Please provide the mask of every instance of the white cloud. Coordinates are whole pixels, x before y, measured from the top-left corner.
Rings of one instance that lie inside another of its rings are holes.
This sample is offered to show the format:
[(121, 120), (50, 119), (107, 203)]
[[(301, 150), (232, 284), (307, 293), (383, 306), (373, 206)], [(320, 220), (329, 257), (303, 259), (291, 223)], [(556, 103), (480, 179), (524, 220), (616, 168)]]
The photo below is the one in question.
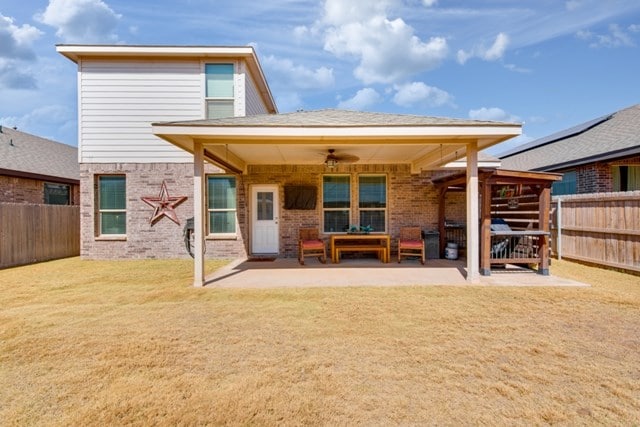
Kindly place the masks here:
[[(585, 30), (581, 30), (576, 33), (577, 38), (590, 42), (589, 47), (594, 48), (600, 48), (631, 47), (635, 46), (635, 43), (631, 35), (618, 25), (612, 23), (609, 27), (609, 34), (598, 34)], [(640, 31), (640, 26), (632, 25), (627, 28), (630, 33), (634, 33)]]
[(397, 91), (393, 98), (393, 102), (398, 105), (404, 107), (411, 107), (415, 105), (423, 105), (431, 107), (434, 107), (446, 105), (454, 105), (452, 96), (447, 92), (436, 87), (429, 86), (422, 82), (414, 82), (401, 85), (395, 85), (394, 88)]
[(44, 33), (37, 28), (27, 24), (19, 26), (14, 23), (14, 19), (0, 14), (0, 88), (13, 89), (35, 89), (37, 86), (36, 80), (26, 62), (35, 61), (36, 57), (32, 44)]
[(509, 70), (512, 71), (520, 73), (531, 73), (532, 71), (531, 69), (525, 68), (520, 67), (515, 64), (504, 64), (504, 67)]
[(295, 39), (303, 39), (307, 37), (310, 33), (310, 29), (306, 26), (298, 26), (294, 28), (293, 33)]
[(325, 0), (324, 9), (324, 16), (323, 20), (327, 25), (339, 26), (351, 23), (355, 21), (359, 21), (363, 22), (377, 17), (386, 16), (387, 10), (400, 4), (399, 0), (352, 0), (348, 1), (340, 0)]
[(67, 129), (69, 128), (76, 129), (76, 117), (74, 111), (67, 106), (57, 105), (47, 105), (39, 107), (20, 117), (12, 116), (0, 117), (0, 123), (9, 126), (24, 130), (28, 132), (50, 125), (54, 125), (58, 128)]
[(283, 113), (295, 111), (301, 109), (303, 105), (303, 102), (299, 94), (294, 92), (289, 92), (287, 93), (282, 93), (275, 95), (276, 104), (277, 104), (279, 112)]
[(56, 35), (66, 42), (96, 43), (105, 42), (117, 42), (118, 40), (115, 30), (121, 15), (117, 14), (102, 0), (50, 0), (45, 12), (34, 17), (39, 21), (56, 28)]
[(577, 0), (568, 0), (570, 1), (566, 1), (565, 6), (568, 11), (572, 11), (576, 10), (582, 6), (582, 5), (581, 1)]
[(438, 0), (422, 0), (423, 5), (427, 7), (431, 7), (435, 5), (437, 5), (436, 4)]
[(356, 58), (359, 62), (354, 71), (354, 76), (366, 84), (399, 82), (414, 74), (436, 67), (444, 60), (448, 52), (447, 41), (442, 37), (433, 37), (425, 42), (415, 35), (414, 29), (400, 18), (390, 20), (387, 16), (387, 10), (398, 3), (390, 0), (361, 0), (346, 2), (339, 0), (326, 0), (323, 19), (320, 23), (324, 29), (324, 49), (340, 58), (349, 57)]
[(457, 53), (458, 63), (463, 64), (471, 58), (476, 57), (488, 61), (494, 61), (502, 58), (509, 44), (510, 40), (508, 35), (502, 32), (497, 35), (495, 40), (492, 45), (488, 48), (482, 45), (475, 46), (471, 51), (467, 51), (460, 49)]
[(0, 88), (13, 89), (37, 89), (37, 82), (31, 71), (16, 61), (6, 60), (0, 58)]
[(548, 119), (544, 117), (540, 116), (530, 116), (527, 122), (529, 124), (534, 124), (547, 123), (548, 121)]
[(282, 75), (282, 80), (287, 82), (287, 84), (299, 89), (309, 89), (326, 88), (332, 86), (335, 81), (333, 73), (333, 69), (322, 66), (313, 70), (301, 65), (295, 65), (290, 59), (281, 59), (271, 55), (265, 57), (262, 61), (265, 68), (269, 71)]
[(500, 59), (504, 54), (506, 50), (509, 43), (509, 37), (503, 33), (499, 33), (493, 45), (482, 55), (482, 59), (489, 61)]
[(484, 107), (474, 110), (469, 110), (469, 118), (474, 120), (489, 121), (496, 121), (516, 123), (521, 122), (520, 118), (518, 116), (512, 115), (500, 108), (494, 107)]
[(0, 14), (0, 58), (30, 60), (35, 59), (35, 54), (32, 48), (32, 43), (40, 37), (43, 33), (38, 29), (27, 24), (19, 26), (14, 23), (14, 19)]
[(356, 93), (352, 98), (342, 101), (338, 103), (338, 109), (357, 110), (364, 110), (369, 108), (376, 104), (380, 103), (382, 99), (381, 95), (373, 88), (363, 88)]

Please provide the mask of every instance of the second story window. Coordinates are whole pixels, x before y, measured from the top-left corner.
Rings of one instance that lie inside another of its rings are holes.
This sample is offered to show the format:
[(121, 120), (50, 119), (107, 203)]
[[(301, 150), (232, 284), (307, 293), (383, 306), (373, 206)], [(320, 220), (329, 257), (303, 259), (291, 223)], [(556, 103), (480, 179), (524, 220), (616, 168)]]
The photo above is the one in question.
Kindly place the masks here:
[(206, 117), (212, 119), (217, 118), (234, 117), (234, 64), (226, 64), (218, 63), (216, 64), (205, 64), (206, 86), (205, 90), (206, 104)]

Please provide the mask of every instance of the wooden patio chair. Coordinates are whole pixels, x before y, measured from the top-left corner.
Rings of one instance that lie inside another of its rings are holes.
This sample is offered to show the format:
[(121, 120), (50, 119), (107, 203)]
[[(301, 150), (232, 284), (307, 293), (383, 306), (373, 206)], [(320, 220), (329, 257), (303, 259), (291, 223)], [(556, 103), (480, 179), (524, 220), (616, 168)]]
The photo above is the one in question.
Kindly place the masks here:
[(419, 256), (422, 264), (425, 265), (425, 258), (424, 239), (422, 238), (421, 229), (418, 227), (402, 227), (400, 231), (400, 236), (398, 240), (398, 263), (400, 263), (403, 256), (407, 257), (408, 256), (414, 257)]
[(317, 256), (320, 262), (326, 263), (326, 244), (319, 236), (319, 232), (317, 228), (301, 228), (299, 231), (299, 261), (301, 265), (304, 265), (304, 256)]

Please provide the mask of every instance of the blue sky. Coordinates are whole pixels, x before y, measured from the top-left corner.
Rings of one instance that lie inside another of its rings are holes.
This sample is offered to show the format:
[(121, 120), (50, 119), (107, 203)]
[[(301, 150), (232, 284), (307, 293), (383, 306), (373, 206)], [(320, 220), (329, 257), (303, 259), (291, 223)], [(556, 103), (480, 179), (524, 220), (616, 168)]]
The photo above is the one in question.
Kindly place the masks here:
[(76, 65), (54, 52), (56, 43), (104, 44), (253, 45), (256, 49), (280, 112), (331, 108), (518, 122), (523, 123), (523, 136), (492, 149), (492, 154), (640, 102), (640, 0), (262, 0), (0, 0), (0, 124), (77, 146)]

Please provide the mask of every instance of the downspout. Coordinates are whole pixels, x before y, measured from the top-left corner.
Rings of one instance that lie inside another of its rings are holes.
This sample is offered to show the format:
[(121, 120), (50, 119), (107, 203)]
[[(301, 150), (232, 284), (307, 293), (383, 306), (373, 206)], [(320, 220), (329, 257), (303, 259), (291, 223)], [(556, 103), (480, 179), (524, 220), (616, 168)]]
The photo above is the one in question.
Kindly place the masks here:
[(562, 200), (560, 197), (557, 199), (556, 218), (556, 229), (557, 227), (556, 242), (557, 254), (558, 260), (562, 260)]

